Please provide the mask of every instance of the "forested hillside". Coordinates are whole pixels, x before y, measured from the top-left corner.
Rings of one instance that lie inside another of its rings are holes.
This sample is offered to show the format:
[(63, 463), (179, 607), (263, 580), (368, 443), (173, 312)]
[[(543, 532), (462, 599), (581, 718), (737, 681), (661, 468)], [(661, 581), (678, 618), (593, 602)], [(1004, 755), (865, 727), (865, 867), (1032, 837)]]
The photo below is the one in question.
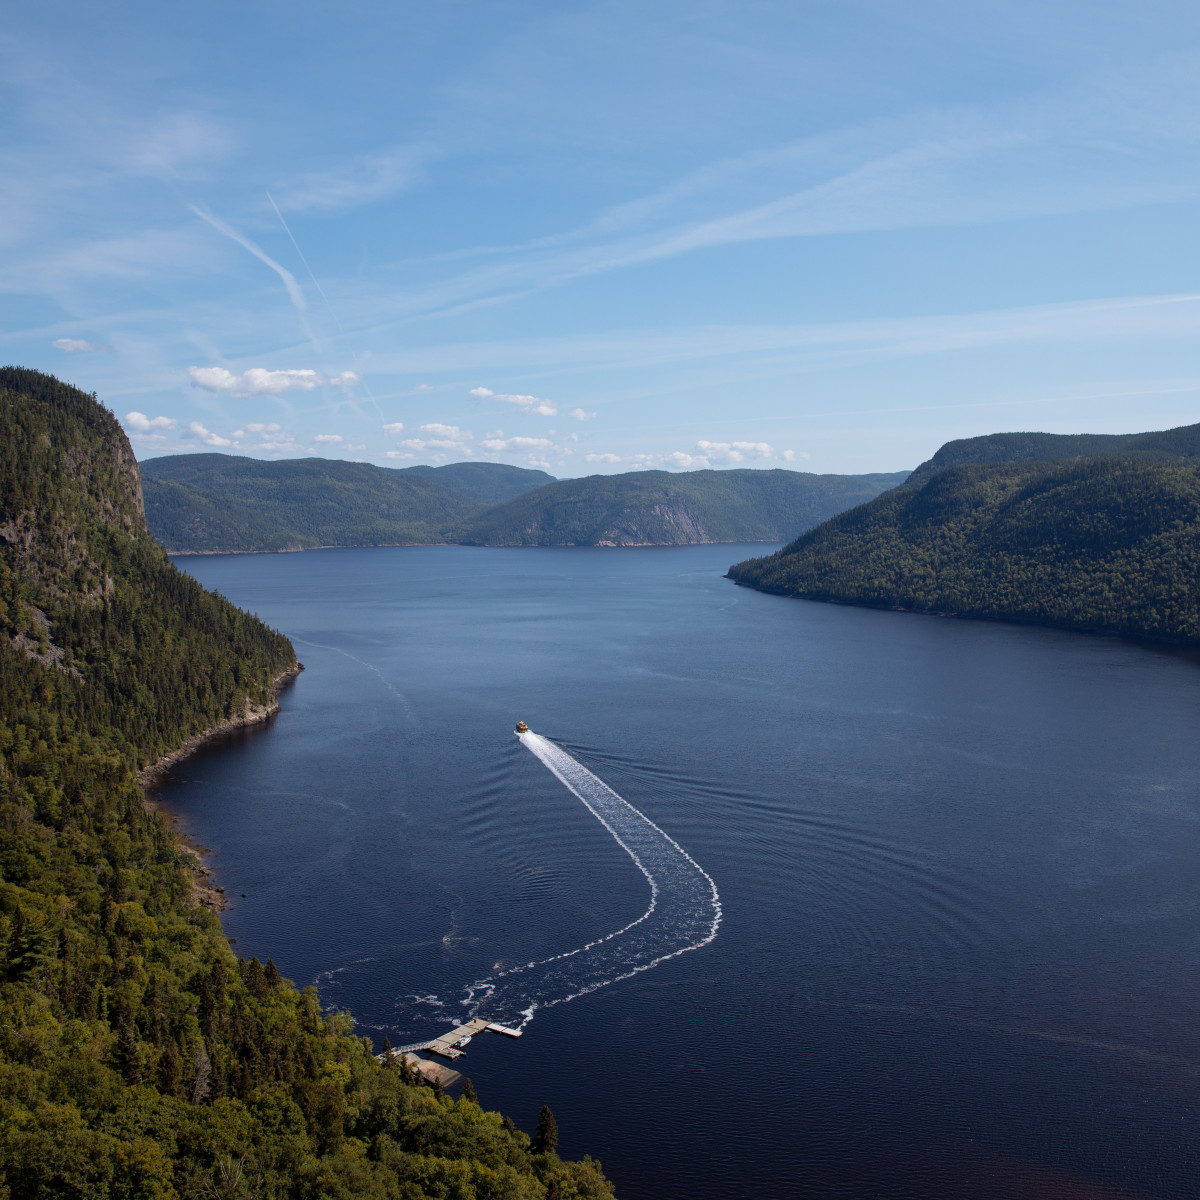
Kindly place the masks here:
[(552, 480), (547, 473), (491, 463), (463, 463), (439, 468), (419, 467), (394, 470), (367, 464), (317, 458), (271, 462), (221, 454), (195, 454), (148, 459), (142, 470), (150, 532), (169, 550), (181, 552), (292, 550), (323, 546), (359, 546), (438, 543), (447, 539), (447, 531), (485, 509)]
[(652, 471), (593, 476), (549, 484), (487, 512), (458, 530), (456, 539), (473, 544), (542, 546), (563, 545), (667, 545), (747, 541), (780, 541), (809, 528), (828, 517), (867, 500), (905, 479), (905, 474), (864, 477), (808, 474), (783, 470), (742, 470), (680, 472)]
[(1080, 458), (1013, 464), (953, 466), (933, 474), (924, 484), (897, 489), (804, 535), (773, 556), (741, 562), (728, 572), (735, 582), (782, 595), (1023, 622), (1195, 644), (1200, 643), (1200, 464), (1153, 446), (1153, 453), (1124, 457)]
[(282, 550), (324, 546), (358, 546), (460, 542), (491, 545), (628, 545), (783, 540), (900, 482), (907, 474), (857, 476), (815, 475), (786, 471), (737, 470), (678, 473), (651, 471), (556, 482), (547, 473), (492, 463), (465, 462), (439, 467), (420, 466), (396, 470), (334, 460), (315, 459), (266, 462), (216, 453), (153, 458), (142, 465), (148, 524), (155, 537), (171, 552)]
[(1020, 433), (1002, 433), (951, 441), (942, 446), (931, 459), (919, 465), (906, 482), (911, 487), (922, 485), (938, 472), (953, 466), (1010, 463), (1015, 464), (1085, 457), (1152, 458), (1162, 460), (1200, 458), (1200, 423), (1164, 431), (1120, 435)]
[(93, 399), (44, 375), (10, 368), (0, 371), (0, 985), (0, 1196), (88, 1200), (184, 1200), (188, 1198), (490, 1198), (607, 1197), (612, 1192), (593, 1162), (563, 1163), (545, 1137), (538, 1143), (467, 1098), (452, 1103), (394, 1060), (381, 1067), (347, 1015), (323, 1013), (312, 988), (300, 993), (268, 962), (236, 960), (215, 916), (196, 904), (187, 856), (145, 804), (135, 771), (223, 716), (270, 699), (274, 679), (296, 666), (289, 641), (178, 572), (144, 529), (137, 465), (117, 421)]

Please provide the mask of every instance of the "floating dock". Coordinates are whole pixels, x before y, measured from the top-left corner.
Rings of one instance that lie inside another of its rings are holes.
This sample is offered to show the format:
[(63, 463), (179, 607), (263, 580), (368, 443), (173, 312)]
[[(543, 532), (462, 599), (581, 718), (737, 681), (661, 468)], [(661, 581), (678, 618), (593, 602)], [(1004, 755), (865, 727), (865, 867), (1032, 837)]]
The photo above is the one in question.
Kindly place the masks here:
[(463, 1051), (459, 1047), (469, 1042), (472, 1037), (488, 1029), (490, 1023), (483, 1019), (476, 1019), (452, 1029), (447, 1033), (429, 1042), (422, 1048), (446, 1058), (453, 1059), (462, 1057)]
[[(389, 1053), (393, 1056), (403, 1054), (406, 1060), (420, 1062), (444, 1072), (454, 1073), (427, 1060), (411, 1059), (414, 1052), (428, 1052), (450, 1060), (461, 1058), (464, 1054), (463, 1047), (475, 1036), (485, 1031), (492, 1032), (514, 1038), (520, 1038), (523, 1031), (479, 1018), (454, 1027), (446, 1033), (432, 1040), (392, 1048)], [(384, 1054), (376, 1055), (379, 1061), (384, 1061)]]

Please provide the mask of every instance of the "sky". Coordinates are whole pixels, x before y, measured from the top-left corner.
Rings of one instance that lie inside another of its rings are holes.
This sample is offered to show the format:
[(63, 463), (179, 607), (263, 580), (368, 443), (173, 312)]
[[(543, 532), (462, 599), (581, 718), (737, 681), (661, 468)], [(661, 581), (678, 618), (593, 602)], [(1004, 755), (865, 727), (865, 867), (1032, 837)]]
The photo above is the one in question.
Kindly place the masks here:
[(562, 477), (653, 468), (755, 467), (853, 473), (910, 469), (950, 439), (1008, 430), (1131, 432), (1197, 422), (1200, 409), (1200, 5), (1152, 0), (912, 0), (612, 2), (429, 0), (100, 5), (46, 0), (7, 13), (0, 45), (0, 361), (46, 370), (96, 395), (120, 417), (140, 458), (212, 450), (261, 458), (334, 457), (397, 467), (471, 459), (537, 467)]

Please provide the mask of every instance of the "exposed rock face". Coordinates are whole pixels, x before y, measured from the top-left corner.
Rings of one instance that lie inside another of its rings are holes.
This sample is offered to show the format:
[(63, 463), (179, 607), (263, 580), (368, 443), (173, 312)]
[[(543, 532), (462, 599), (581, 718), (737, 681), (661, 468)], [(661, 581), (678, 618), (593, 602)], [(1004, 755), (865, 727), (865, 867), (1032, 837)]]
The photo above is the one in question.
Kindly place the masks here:
[(621, 513), (618, 521), (606, 528), (593, 544), (600, 546), (626, 546), (706, 544), (713, 541), (695, 515), (681, 502), (655, 504), (647, 508), (628, 509)]
[(143, 494), (140, 469), (128, 438), (121, 426), (117, 425), (111, 435), (115, 460), (122, 487), (133, 503), (141, 529), (147, 529), (145, 504)]

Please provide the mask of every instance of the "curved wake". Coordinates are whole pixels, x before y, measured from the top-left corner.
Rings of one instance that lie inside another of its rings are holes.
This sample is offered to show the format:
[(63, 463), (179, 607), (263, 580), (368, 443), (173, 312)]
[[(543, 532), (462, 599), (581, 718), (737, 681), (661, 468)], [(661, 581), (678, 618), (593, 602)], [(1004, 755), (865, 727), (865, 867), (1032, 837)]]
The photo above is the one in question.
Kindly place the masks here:
[(470, 985), (465, 1002), (472, 1017), (481, 1012), (490, 1020), (521, 1029), (539, 1009), (566, 1002), (653, 967), (666, 960), (707, 944), (716, 937), (723, 913), (715, 882), (677, 842), (558, 746), (531, 731), (519, 734), (521, 742), (590, 810), (641, 870), (650, 887), (650, 905), (643, 915), (625, 927), (574, 950), (493, 975)]

